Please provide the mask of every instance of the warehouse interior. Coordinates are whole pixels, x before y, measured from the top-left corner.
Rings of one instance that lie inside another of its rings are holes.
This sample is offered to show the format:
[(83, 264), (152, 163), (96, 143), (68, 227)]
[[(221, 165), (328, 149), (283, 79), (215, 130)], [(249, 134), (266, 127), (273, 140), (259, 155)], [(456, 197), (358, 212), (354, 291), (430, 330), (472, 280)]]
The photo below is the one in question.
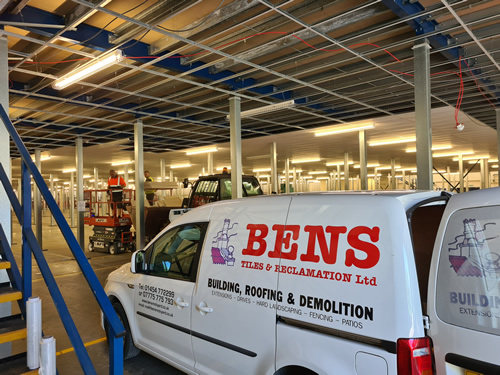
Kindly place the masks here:
[[(498, 186), (500, 69), (500, 0), (383, 0), (377, 1), (313, 0), (0, 0), (0, 101), (25, 147), (36, 161), (45, 183), (55, 182), (52, 193), (68, 189), (77, 173), (84, 183), (75, 189), (104, 188), (112, 167), (126, 178), (128, 186), (139, 190), (136, 179), (147, 169), (155, 180), (179, 183), (230, 168), (236, 156), (232, 151), (231, 121), (239, 118), (241, 173), (257, 176), (265, 193), (296, 191), (418, 189), (418, 159), (424, 153), (415, 131), (422, 122), (429, 126), (428, 155), (432, 161), (426, 172), (433, 174), (430, 189), (454, 191)], [(2, 132), (0, 161), (8, 172), (14, 192), (21, 196), (22, 154), (8, 133)], [(50, 255), (76, 263), (60, 234), (49, 234), (54, 229), (47, 206), (40, 221)], [(62, 88), (58, 84), (60, 78), (111, 55), (116, 57), (113, 63)], [(130, 260), (130, 252), (113, 257), (106, 254), (86, 254), (92, 262), (101, 262), (100, 283), (111, 270)], [(13, 254), (21, 262), (21, 230), (16, 220), (1, 219), (6, 232), (12, 232)], [(141, 359), (161, 373), (176, 372), (146, 355)], [(63, 206), (63, 218), (72, 223), (75, 214)], [(137, 374), (141, 361), (126, 367), (125, 372)], [(2, 194), (2, 217), (12, 209)], [(98, 342), (98, 357), (108, 353), (104, 342)], [(62, 276), (78, 272), (70, 266), (57, 272)], [(142, 133), (140, 151), (136, 142), (138, 123)], [(83, 148), (80, 158), (74, 158), (78, 142)], [(169, 194), (188, 195), (180, 186)], [(233, 98), (238, 98), (238, 109), (229, 108)], [(423, 91), (420, 83), (428, 78), (428, 91)], [(61, 343), (61, 350), (72, 345), (66, 338)], [(73, 370), (70, 360), (66, 360), (67, 371)], [(96, 327), (95, 339), (103, 339)], [(108, 372), (107, 364), (97, 372)], [(365, 144), (360, 147), (360, 133)], [(82, 236), (88, 237), (88, 226)]]

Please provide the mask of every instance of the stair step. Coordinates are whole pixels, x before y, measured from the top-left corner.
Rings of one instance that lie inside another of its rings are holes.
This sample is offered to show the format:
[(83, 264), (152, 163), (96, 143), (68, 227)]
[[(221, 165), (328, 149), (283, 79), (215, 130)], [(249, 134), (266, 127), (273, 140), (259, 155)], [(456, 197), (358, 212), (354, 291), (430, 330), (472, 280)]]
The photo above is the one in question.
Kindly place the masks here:
[(16, 316), (11, 319), (2, 319), (0, 322), (0, 344), (26, 338), (27, 334), (27, 331), (26, 327), (25, 322), (21, 317)]
[(0, 269), (10, 269), (11, 267), (11, 263), (7, 261), (3, 260), (0, 260)]
[(22, 293), (19, 291), (9, 286), (2, 286), (4, 287), (0, 287), (0, 303), (15, 301), (20, 300), (22, 297)]

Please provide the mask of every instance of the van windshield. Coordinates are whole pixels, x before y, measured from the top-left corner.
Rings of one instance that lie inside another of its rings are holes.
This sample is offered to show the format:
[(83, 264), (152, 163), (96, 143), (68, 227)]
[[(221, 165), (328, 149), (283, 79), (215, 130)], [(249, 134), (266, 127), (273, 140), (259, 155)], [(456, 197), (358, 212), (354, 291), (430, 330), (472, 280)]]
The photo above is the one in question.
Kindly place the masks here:
[[(243, 196), (253, 196), (262, 195), (263, 193), (259, 184), (257, 180), (253, 177), (243, 177), (242, 181), (244, 190), (243, 192)], [(230, 178), (221, 179), (220, 190), (221, 188), (220, 194), (221, 200), (232, 199), (232, 184)]]
[(451, 216), (447, 226), (441, 250), (438, 267), (436, 306), (438, 316), (445, 322), (462, 327), (493, 334), (500, 335), (500, 223), (499, 206), (491, 206), (459, 210)]

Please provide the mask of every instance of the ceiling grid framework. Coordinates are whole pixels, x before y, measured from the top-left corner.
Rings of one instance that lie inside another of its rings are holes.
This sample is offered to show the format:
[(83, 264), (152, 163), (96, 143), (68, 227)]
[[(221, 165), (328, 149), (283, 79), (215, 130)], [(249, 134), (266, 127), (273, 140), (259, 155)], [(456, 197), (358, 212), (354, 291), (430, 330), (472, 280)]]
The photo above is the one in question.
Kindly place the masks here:
[[(124, 152), (133, 150), (133, 125), (138, 117), (144, 122), (144, 150), (159, 155), (168, 151), (177, 153), (188, 148), (229, 142), (229, 98), (240, 96), (242, 111), (291, 100), (296, 103), (292, 108), (242, 118), (242, 139), (256, 141), (262, 137), (271, 141), (291, 132), (310, 134), (313, 129), (368, 120), (382, 125), (366, 132), (368, 140), (381, 139), (400, 129), (403, 135), (413, 135), (412, 114), (414, 110), (413, 46), (425, 38), (430, 42), (432, 108), (451, 115), (442, 122), (446, 128), (437, 131), (434, 140), (451, 144), (458, 149), (474, 137), (456, 132), (453, 112), (463, 89), (458, 121), (473, 124), (486, 133), (496, 128), (496, 109), (500, 103), (500, 0), (419, 1), (385, 0), (376, 1), (246, 0), (171, 1), (31, 0), (16, 14), (7, 8), (0, 14), (0, 34), (8, 38), (11, 88), (9, 114), (29, 150), (48, 151), (74, 145), (76, 137), (82, 137), (87, 148), (115, 141)], [(59, 91), (52, 88), (53, 81), (78, 66), (115, 49), (123, 50), (126, 60)], [(322, 160), (341, 159), (348, 150), (357, 155), (357, 144), (349, 139), (332, 142), (333, 150), (323, 151)], [(280, 152), (280, 158), (306, 156), (311, 148), (305, 143)], [(404, 158), (393, 149), (376, 156)], [(495, 155), (495, 145), (488, 145), (486, 152)], [(394, 121), (402, 123), (403, 127), (387, 128)], [(13, 158), (19, 155), (12, 149)]]

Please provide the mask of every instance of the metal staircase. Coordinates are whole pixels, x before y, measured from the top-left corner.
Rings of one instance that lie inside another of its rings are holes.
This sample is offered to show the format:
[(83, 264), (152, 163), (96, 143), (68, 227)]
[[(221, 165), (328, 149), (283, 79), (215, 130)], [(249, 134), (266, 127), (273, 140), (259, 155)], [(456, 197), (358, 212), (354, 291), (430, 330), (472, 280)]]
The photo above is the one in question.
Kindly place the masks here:
[(26, 337), (25, 319), (26, 303), (32, 292), (32, 254), (47, 286), (55, 306), (77, 356), (81, 367), (85, 374), (97, 374), (74, 323), (54, 277), (33, 232), (31, 226), (31, 176), (34, 181), (60, 229), (96, 300), (103, 313), (109, 328), (109, 339), (110, 351), (109, 374), (123, 374), (123, 338), (125, 334), (125, 330), (79, 244), (42, 177), (32, 160), (30, 155), (1, 104), (0, 107), (0, 117), (16, 147), (21, 155), (22, 184), (21, 188), (22, 206), (19, 202), (2, 165), (0, 163), (0, 180), (9, 199), (13, 210), (21, 226), (23, 235), (22, 252), (22, 275), (18, 268), (4, 231), (0, 224), (0, 254), (2, 258), (0, 268), (6, 269), (11, 285), (0, 285), (0, 303), (18, 301), (21, 312), (20, 316), (11, 316), (0, 319), (0, 343), (12, 341)]

